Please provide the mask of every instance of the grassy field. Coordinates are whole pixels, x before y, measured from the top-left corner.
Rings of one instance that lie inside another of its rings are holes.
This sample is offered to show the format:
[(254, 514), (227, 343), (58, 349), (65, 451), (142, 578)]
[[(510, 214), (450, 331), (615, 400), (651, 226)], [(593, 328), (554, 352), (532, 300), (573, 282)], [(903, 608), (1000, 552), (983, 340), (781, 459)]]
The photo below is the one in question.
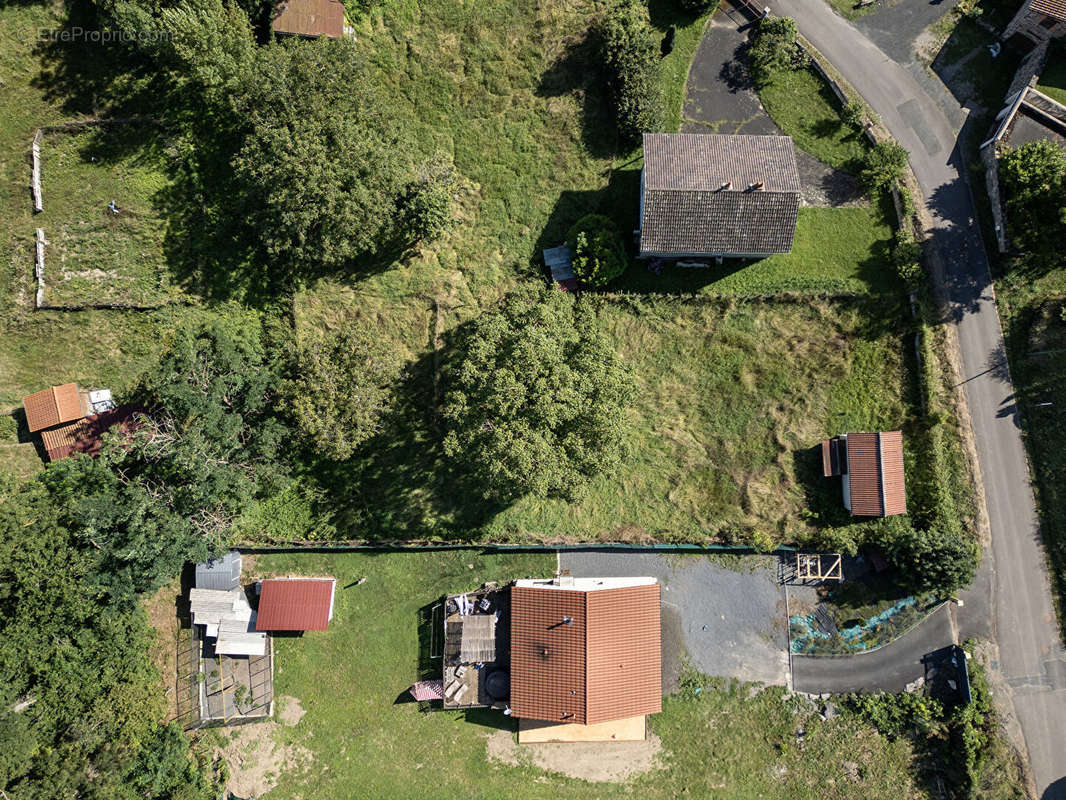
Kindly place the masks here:
[(769, 84), (759, 89), (760, 98), (767, 111), (784, 133), (793, 137), (796, 146), (806, 151), (827, 165), (856, 172), (856, 166), (870, 146), (860, 132), (844, 124), (839, 115), (840, 102), (821, 78), (811, 69), (783, 70), (775, 72)]
[(891, 207), (885, 203), (837, 208), (800, 207), (793, 249), (789, 254), (777, 255), (758, 261), (728, 261), (721, 266), (704, 270), (669, 267), (658, 275), (649, 272), (643, 263), (636, 262), (616, 284), (619, 290), (650, 292), (692, 292), (728, 296), (774, 295), (782, 292), (811, 293), (899, 294), (901, 288), (890, 258), (892, 231), (890, 220)]
[[(63, 6), (10, 4), (0, 7), (0, 161), (0, 296), (4, 301), (0, 310), (0, 335), (5, 343), (0, 349), (0, 411), (8, 411), (20, 405), (23, 396), (53, 384), (75, 380), (87, 386), (109, 386), (119, 397), (157, 353), (166, 331), (172, 327), (179, 309), (143, 314), (123, 312), (82, 312), (77, 314), (33, 311), (33, 233), (39, 219), (33, 215), (30, 193), (30, 146), (36, 127), (84, 117), (93, 110), (90, 92), (78, 101), (59, 89), (61, 67), (73, 69), (75, 64), (57, 66), (48, 54), (37, 49), (37, 29), (63, 25)], [(42, 466), (30, 443), (18, 443), (19, 432), (10, 425), (3, 429), (0, 466), (26, 475)], [(65, 192), (51, 190), (47, 176), (44, 185), (46, 209), (60, 210)], [(101, 53), (82, 53), (88, 63)], [(79, 192), (84, 189), (77, 183), (65, 188)]]
[[(141, 145), (153, 137), (146, 125), (129, 124), (49, 133), (41, 144), (44, 209), (34, 220), (46, 233), (45, 303), (60, 306), (106, 305), (155, 306), (181, 298), (181, 293), (171, 282), (163, 247), (165, 223), (157, 211), (157, 197), (168, 185), (158, 153)], [(120, 211), (116, 214), (107, 208), (113, 200)]]
[[(339, 579), (336, 612), (328, 632), (276, 640), (275, 695), (297, 698), (306, 714), (296, 726), (277, 729), (283, 744), (307, 748), (311, 755), (305, 770), (283, 774), (271, 798), (311, 797), (327, 800), (357, 797), (424, 798), (596, 798), (621, 794), (651, 798), (679, 797), (802, 800), (838, 798), (921, 798), (929, 796), (914, 783), (917, 763), (909, 743), (904, 738), (891, 742), (849, 715), (822, 721), (810, 706), (799, 707), (776, 688), (752, 696), (747, 687), (721, 681), (697, 695), (690, 691), (665, 698), (663, 712), (651, 718), (651, 730), (662, 739), (661, 768), (631, 779), (623, 785), (589, 783), (529, 765), (512, 765), (487, 758), (487, 741), (493, 737), (510, 742), (514, 723), (497, 712), (420, 712), (415, 704), (393, 704), (424, 667), (417, 630), (418, 610), (448, 592), (467, 590), (486, 580), (547, 573), (555, 568), (554, 555), (481, 556), (470, 551), (427, 554), (363, 554), (257, 556), (253, 570), (259, 573), (332, 574)], [(366, 575), (365, 585), (348, 586)]]
[[(575, 502), (526, 497), (507, 507), (494, 507), (449, 471), (438, 444), (439, 434), (434, 414), (434, 359), (414, 362), (393, 427), (351, 463), (318, 471), (302, 491), (263, 511), (253, 526), (264, 537), (370, 539), (441, 537), (550, 540), (644, 539), (695, 540), (747, 538), (756, 530), (776, 541), (802, 541), (812, 534), (811, 514), (830, 524), (848, 525), (836, 484), (817, 478), (813, 447), (825, 436), (847, 430), (892, 430), (911, 422), (911, 378), (901, 326), (883, 300), (772, 302), (682, 300), (634, 295), (628, 300), (596, 299), (600, 321), (635, 375), (638, 386), (629, 454), (619, 475), (595, 480), (587, 496)], [(432, 316), (425, 315), (422, 335), (431, 335)]]
[[(883, 6), (877, 3), (872, 3), (861, 7), (856, 0), (827, 0), (834, 9), (846, 19), (853, 21), (876, 11)], [(890, 2), (885, 5), (890, 5)]]

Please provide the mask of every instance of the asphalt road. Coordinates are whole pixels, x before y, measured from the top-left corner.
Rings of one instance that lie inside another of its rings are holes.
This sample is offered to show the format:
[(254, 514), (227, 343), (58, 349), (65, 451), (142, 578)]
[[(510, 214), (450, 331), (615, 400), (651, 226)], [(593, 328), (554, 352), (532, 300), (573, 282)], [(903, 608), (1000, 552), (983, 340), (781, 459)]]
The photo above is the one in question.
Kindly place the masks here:
[[(904, 66), (890, 58), (858, 29), (833, 12), (825, 0), (775, 0), (772, 12), (796, 18), (801, 33), (817, 47), (861, 94), (910, 154), (911, 164), (934, 218), (933, 242), (947, 268), (946, 286), (961, 352), (963, 385), (975, 437), (992, 538), (993, 629), (1000, 653), (999, 667), (1009, 684), (1041, 800), (1066, 800), (1066, 660), (1054, 614), (1036, 510), (988, 264), (974, 219), (973, 201), (957, 166), (962, 163), (949, 117)], [(927, 0), (901, 0), (910, 4)]]
[(792, 667), (794, 690), (811, 693), (840, 693), (881, 690), (892, 692), (902, 692), (906, 686), (925, 675), (924, 656), (939, 650), (953, 641), (948, 606), (942, 606), (907, 634), (876, 650), (855, 655), (830, 657), (793, 656)]

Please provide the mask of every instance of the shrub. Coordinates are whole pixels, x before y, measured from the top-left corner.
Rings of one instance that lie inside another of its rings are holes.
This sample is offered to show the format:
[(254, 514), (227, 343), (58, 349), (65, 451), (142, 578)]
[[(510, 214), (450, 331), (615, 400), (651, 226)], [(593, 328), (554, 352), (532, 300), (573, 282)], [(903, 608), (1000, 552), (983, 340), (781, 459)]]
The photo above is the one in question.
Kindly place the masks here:
[(798, 30), (794, 20), (787, 17), (763, 17), (758, 24), (754, 41), (750, 51), (750, 57), (753, 75), (757, 83), (764, 85), (770, 81), (774, 73), (784, 69), (791, 69), (797, 65), (800, 53), (797, 41)]
[(1000, 175), (1002, 180), (1010, 235), (1019, 248), (1037, 254), (1058, 256), (1061, 241), (1066, 233), (1066, 153), (1055, 143), (1047, 141), (1035, 141), (1009, 151), (1000, 160)]
[(398, 371), (397, 358), (375, 330), (349, 325), (335, 332), (313, 330), (294, 348), (293, 379), (285, 382), (284, 393), (296, 424), (316, 451), (331, 459), (342, 460), (349, 458), (360, 445), (380, 430), (382, 417), (392, 404), (391, 384), (396, 380)]
[(921, 286), (924, 276), (921, 264), (921, 246), (911, 235), (903, 230), (896, 232), (893, 253), (893, 263), (901, 280), (909, 291), (915, 291)]
[(886, 189), (900, 179), (907, 165), (908, 151), (894, 141), (883, 141), (878, 143), (866, 153), (860, 173), (860, 179), (871, 191), (879, 189)]
[(627, 144), (635, 144), (643, 133), (659, 131), (663, 126), (664, 109), (660, 78), (660, 44), (651, 26), (646, 6), (633, 0), (624, 0), (609, 9), (598, 28), (609, 100), (614, 113), (620, 137)]
[(441, 155), (419, 167), (417, 178), (407, 186), (402, 202), (403, 218), (406, 224), (406, 232), (411, 240), (429, 242), (438, 238), (454, 225), (453, 205), (460, 185), (460, 177), (450, 157)]
[(885, 521), (881, 530), (888, 535), (882, 543), (887, 555), (899, 571), (901, 582), (912, 592), (930, 591), (946, 596), (973, 581), (978, 562), (978, 550), (975, 542), (953, 526), (915, 530), (905, 519), (895, 517)]
[(861, 129), (865, 121), (865, 108), (861, 102), (853, 101), (844, 105), (841, 111), (841, 117), (844, 123), (852, 128)]
[(579, 220), (570, 230), (567, 236), (567, 245), (572, 253), (572, 263), (575, 274), (583, 285), (596, 288), (602, 287), (623, 273), (627, 266), (627, 260), (620, 235), (614, 223), (606, 216), (591, 213)]
[(456, 348), (462, 359), (445, 373), (446, 389), (442, 414), (448, 428), (444, 442), (445, 453), (484, 490), (485, 496), (507, 501), (525, 495), (574, 497), (581, 493), (590, 477), (612, 472), (621, 461), (627, 436), (626, 413), (635, 391), (632, 379), (604, 334), (597, 328), (594, 313), (568, 293), (527, 286), (507, 295), (498, 308), (488, 311), (468, 326)]

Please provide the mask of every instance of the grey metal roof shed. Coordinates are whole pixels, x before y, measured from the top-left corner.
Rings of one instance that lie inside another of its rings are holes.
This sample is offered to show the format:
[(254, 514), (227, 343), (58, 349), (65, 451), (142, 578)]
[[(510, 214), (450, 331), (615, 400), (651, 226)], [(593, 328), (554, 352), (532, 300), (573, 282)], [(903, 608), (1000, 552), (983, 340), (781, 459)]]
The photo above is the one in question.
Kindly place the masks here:
[(228, 591), (239, 587), (242, 564), (240, 553), (231, 551), (220, 557), (196, 564), (195, 571), (195, 588)]

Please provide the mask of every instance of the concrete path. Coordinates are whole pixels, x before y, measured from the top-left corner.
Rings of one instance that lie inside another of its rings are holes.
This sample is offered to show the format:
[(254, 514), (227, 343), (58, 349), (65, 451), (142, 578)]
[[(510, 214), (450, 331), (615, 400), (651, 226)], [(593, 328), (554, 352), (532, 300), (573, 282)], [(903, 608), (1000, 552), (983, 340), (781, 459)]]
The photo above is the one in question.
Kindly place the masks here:
[(560, 552), (560, 568), (570, 570), (575, 577), (622, 576), (655, 576), (662, 586), (664, 677), (668, 672), (667, 663), (678, 662), (683, 654), (701, 671), (709, 675), (730, 677), (767, 684), (788, 685), (788, 662), (784, 594), (777, 580), (776, 566), (770, 557), (744, 561), (752, 568), (739, 571), (728, 569), (707, 556), (603, 551)]
[(901, 693), (907, 685), (924, 676), (925, 672), (923, 658), (952, 642), (952, 630), (948, 606), (942, 606), (906, 634), (885, 646), (870, 652), (847, 656), (814, 657), (810, 656), (793, 656), (793, 680), (795, 690), (810, 693), (837, 693), (880, 690)]
[(947, 268), (946, 287), (961, 350), (964, 388), (976, 442), (992, 536), (991, 558), (994, 605), (993, 627), (1000, 654), (999, 668), (1012, 688), (1012, 700), (1022, 729), (1041, 800), (1066, 800), (1066, 659), (1054, 614), (1031, 484), (988, 264), (974, 219), (973, 201), (958, 168), (962, 161), (948, 116), (906, 68), (889, 57), (858, 29), (832, 11), (823, 0), (775, 0), (772, 12), (796, 18), (801, 33), (817, 47), (862, 95), (911, 155), (911, 163), (934, 217), (933, 242)]

